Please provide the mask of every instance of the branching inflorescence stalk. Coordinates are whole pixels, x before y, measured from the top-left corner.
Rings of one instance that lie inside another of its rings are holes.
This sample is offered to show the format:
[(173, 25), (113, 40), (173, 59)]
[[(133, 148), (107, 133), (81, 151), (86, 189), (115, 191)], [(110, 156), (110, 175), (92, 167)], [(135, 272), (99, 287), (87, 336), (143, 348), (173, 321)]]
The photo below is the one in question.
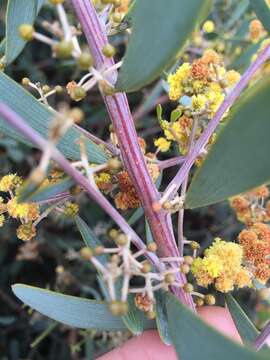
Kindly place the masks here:
[(241, 77), (239, 81), (232, 91), (228, 94), (223, 102), (220, 106), (215, 115), (206, 128), (186, 158), (184, 163), (179, 170), (174, 178), (168, 186), (167, 190), (174, 187), (174, 193), (177, 191), (184, 181), (188, 174), (196, 159), (201, 152), (203, 150), (209, 139), (214, 132), (227, 110), (231, 107), (242, 92), (258, 69), (259, 69), (270, 56), (270, 43), (258, 54), (257, 58), (249, 67)]
[[(177, 256), (179, 255), (171, 225), (171, 217), (163, 210), (155, 212), (152, 205), (160, 200), (160, 195), (148, 171), (138, 140), (127, 98), (126, 93), (117, 93), (111, 96), (103, 95), (104, 101), (115, 131), (118, 140), (122, 158), (126, 169), (136, 190), (141, 203), (143, 207), (153, 236), (158, 246), (159, 255), (164, 256)], [(108, 40), (105, 27), (90, 0), (72, 0), (73, 6), (80, 22), (92, 54), (95, 67), (98, 71), (103, 72), (114, 65), (113, 58), (106, 58), (103, 54), (102, 49), (108, 44)], [(191, 296), (187, 294), (181, 289), (176, 289), (180, 299), (194, 309), (194, 305)], [(115, 84), (117, 77), (117, 69), (106, 77), (109, 83)], [(184, 274), (179, 281), (186, 282)]]

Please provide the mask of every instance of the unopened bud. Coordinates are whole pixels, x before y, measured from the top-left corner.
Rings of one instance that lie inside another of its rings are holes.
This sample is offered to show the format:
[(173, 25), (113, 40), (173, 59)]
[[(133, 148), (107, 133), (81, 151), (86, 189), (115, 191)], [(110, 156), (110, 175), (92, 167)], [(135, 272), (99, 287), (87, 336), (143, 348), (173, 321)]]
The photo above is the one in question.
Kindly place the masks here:
[(23, 24), (19, 26), (19, 33), (22, 39), (26, 41), (30, 41), (33, 40), (34, 32), (34, 27), (30, 24)]

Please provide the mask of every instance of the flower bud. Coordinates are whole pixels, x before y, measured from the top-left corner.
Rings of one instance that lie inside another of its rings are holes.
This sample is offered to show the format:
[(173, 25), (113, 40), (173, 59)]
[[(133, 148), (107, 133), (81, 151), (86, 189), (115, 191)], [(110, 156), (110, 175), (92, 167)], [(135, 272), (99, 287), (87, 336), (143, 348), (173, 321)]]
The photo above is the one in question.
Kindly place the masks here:
[(144, 261), (142, 265), (143, 265), (142, 269), (141, 270), (144, 274), (149, 273), (151, 271), (152, 267), (149, 261)]
[(190, 266), (187, 264), (185, 263), (181, 265), (180, 268), (180, 272), (184, 274), (188, 274), (190, 270)]
[(91, 67), (93, 66), (93, 58), (91, 54), (87, 52), (85, 52), (80, 55), (78, 59), (78, 66), (83, 70), (87, 70)]
[(30, 41), (33, 40), (34, 32), (34, 27), (30, 24), (23, 24), (19, 26), (19, 33), (22, 39), (26, 41)]
[(107, 164), (110, 170), (116, 171), (121, 169), (122, 168), (122, 164), (120, 160), (117, 158), (113, 158), (109, 159)]
[(215, 305), (216, 301), (214, 296), (210, 294), (206, 295), (205, 294), (204, 300), (206, 305)]
[(107, 44), (103, 47), (102, 52), (103, 53), (105, 57), (110, 58), (114, 56), (116, 52), (116, 51), (115, 47), (108, 43), (109, 44)]
[(26, 77), (24, 77), (21, 81), (22, 85), (24, 86), (28, 86), (30, 82), (30, 79)]
[(68, 41), (62, 40), (54, 46), (54, 50), (57, 57), (61, 59), (66, 59), (71, 57), (73, 49), (73, 45), (72, 43)]
[(124, 246), (127, 245), (128, 241), (128, 239), (126, 235), (122, 233), (118, 235), (114, 240), (116, 244), (120, 246)]
[(80, 255), (82, 259), (86, 260), (90, 260), (92, 258), (93, 254), (93, 250), (88, 247), (84, 247), (80, 249)]
[(128, 306), (127, 302), (124, 302), (116, 300), (109, 303), (109, 309), (113, 315), (118, 316), (122, 316), (127, 314), (128, 310)]
[(70, 89), (69, 92), (71, 99), (77, 102), (85, 98), (87, 94), (86, 90), (82, 87), (81, 86), (77, 86), (75, 87)]
[(192, 284), (188, 283), (186, 283), (185, 285), (184, 283), (183, 289), (186, 293), (190, 293), (193, 292), (194, 289)]
[(155, 242), (152, 242), (148, 244), (147, 247), (148, 251), (152, 252), (156, 252), (157, 250), (157, 246)]

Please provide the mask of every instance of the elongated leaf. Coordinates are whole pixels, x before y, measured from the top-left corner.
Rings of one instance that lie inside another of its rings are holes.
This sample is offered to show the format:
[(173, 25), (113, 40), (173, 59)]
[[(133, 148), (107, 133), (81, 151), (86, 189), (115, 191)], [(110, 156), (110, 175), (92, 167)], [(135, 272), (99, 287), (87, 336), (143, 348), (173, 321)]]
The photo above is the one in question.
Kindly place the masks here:
[(265, 79), (248, 89), (232, 109), (227, 123), (218, 135), (216, 143), (214, 144), (202, 166), (196, 172), (189, 189), (186, 201), (186, 207), (193, 208), (212, 204), (270, 181), (269, 155), (270, 151), (270, 143), (269, 139), (270, 127), (269, 115), (270, 107), (269, 97), (270, 95), (270, 79)]
[(240, 335), (242, 339), (245, 343), (252, 343), (259, 334), (259, 332), (248, 317), (232, 295), (228, 294), (227, 296), (226, 294), (226, 303), (228, 307), (235, 324)]
[(232, 13), (228, 20), (225, 22), (224, 27), (224, 31), (228, 31), (240, 18), (247, 10), (249, 5), (249, 0), (239, 0), (241, 1), (237, 1), (236, 4), (235, 8)]
[[(3, 102), (22, 117), (32, 128), (39, 132), (42, 136), (47, 137), (49, 125), (50, 121), (54, 115), (54, 113), (35, 99), (32, 95), (27, 92), (9, 77), (6, 75), (0, 72), (0, 102)], [(96, 163), (104, 163), (107, 159), (106, 153), (98, 146), (90, 140), (85, 137), (78, 127), (72, 127), (61, 139), (58, 145), (59, 150), (68, 158), (74, 160), (80, 159), (80, 150), (77, 140), (82, 136), (85, 140), (89, 157), (89, 161)], [(9, 136), (23, 143), (30, 145), (29, 142), (0, 119), (0, 131)]]
[(18, 30), (20, 25), (25, 23), (29, 24), (33, 24), (37, 15), (45, 0), (9, 0), (8, 2), (6, 18), (6, 41), (5, 62), (8, 64), (15, 60), (20, 53), (23, 49), (26, 43), (19, 35)]
[(170, 334), (178, 356), (182, 360), (189, 360), (194, 359), (207, 360), (211, 359), (226, 360), (230, 359), (261, 360), (269, 358), (266, 355), (253, 352), (253, 351), (239, 345), (221, 334), (198, 318), (198, 317), (176, 299), (173, 295), (168, 293), (166, 301)]
[(73, 179), (72, 179), (68, 177), (67, 178), (59, 180), (55, 183), (49, 185), (45, 187), (40, 188), (33, 193), (26, 199), (22, 200), (23, 201), (39, 202), (40, 201), (47, 200), (67, 191), (75, 184)]
[(137, 335), (141, 334), (144, 330), (157, 328), (155, 322), (147, 319), (143, 313), (143, 312), (138, 309), (135, 305), (134, 301), (134, 297), (133, 295), (129, 295), (128, 299), (129, 309), (128, 314), (122, 317), (122, 319), (127, 328), (135, 335)]
[(250, 3), (252, 8), (256, 14), (258, 18), (261, 22), (266, 30), (267, 30), (268, 34), (270, 34), (270, 8), (266, 2), (266, 0), (250, 0)]
[(3, 56), (5, 52), (5, 47), (6, 41), (4, 38), (0, 43), (0, 56), (2, 57)]
[[(75, 222), (78, 229), (86, 246), (92, 248), (94, 248), (98, 246), (102, 246), (102, 244), (99, 239), (98, 239), (94, 233), (88, 226), (84, 221), (83, 219), (78, 216), (75, 217)], [(108, 261), (108, 257), (105, 255), (101, 255), (100, 257), (99, 255), (99, 260), (104, 264)]]
[(199, 20), (206, 14), (211, 4), (211, 0), (191, 0), (187, 1), (183, 0), (172, 0), (168, 1), (160, 0), (154, 0), (142, 1), (135, 1), (131, 16), (132, 18), (133, 31), (119, 75), (118, 81), (116, 86), (118, 90), (127, 91), (135, 91), (139, 89), (157, 78), (162, 72), (169, 65), (186, 42), (190, 34), (194, 29)]
[(156, 321), (157, 327), (160, 337), (162, 340), (166, 345), (170, 345), (172, 344), (172, 340), (170, 335), (169, 332), (167, 315), (166, 302), (166, 297), (164, 292), (162, 291), (157, 291), (155, 295), (156, 305)]
[(23, 302), (32, 308), (49, 317), (55, 320), (70, 326), (87, 329), (112, 330), (126, 330), (125, 326), (120, 318), (112, 315), (109, 310), (107, 304), (83, 298), (80, 298), (38, 288), (21, 284), (16, 284), (12, 286), (13, 293)]

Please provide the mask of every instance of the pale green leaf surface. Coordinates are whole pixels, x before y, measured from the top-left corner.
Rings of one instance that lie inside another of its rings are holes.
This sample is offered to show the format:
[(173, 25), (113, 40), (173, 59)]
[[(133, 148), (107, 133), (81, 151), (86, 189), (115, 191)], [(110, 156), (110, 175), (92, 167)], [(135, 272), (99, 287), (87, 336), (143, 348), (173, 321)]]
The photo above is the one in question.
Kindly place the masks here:
[(15, 60), (20, 53), (23, 49), (26, 43), (20, 36), (18, 32), (18, 29), (21, 24), (33, 24), (37, 15), (45, 0), (9, 0), (8, 3), (6, 17), (6, 35), (5, 62), (8, 64)]
[(226, 298), (226, 303), (228, 307), (235, 324), (240, 335), (242, 339), (245, 343), (252, 343), (259, 334), (259, 332), (245, 313), (233, 296), (227, 293)]
[(47, 186), (43, 186), (31, 194), (27, 199), (27, 201), (36, 202), (47, 200), (69, 190), (75, 184), (74, 180), (68, 177), (48, 185)]
[[(3, 73), (0, 72), (0, 101), (7, 105), (19, 115), (34, 129), (46, 138), (48, 133), (49, 124), (54, 114), (54, 113), (45, 106), (39, 102), (31, 95), (9, 77)], [(72, 160), (76, 160), (80, 159), (80, 149), (77, 141), (80, 137), (84, 137), (89, 157), (89, 161), (96, 163), (104, 163), (107, 159), (107, 155), (101, 148), (85, 137), (78, 127), (71, 127), (61, 139), (58, 145), (59, 150), (67, 157)], [(19, 141), (29, 145), (30, 144), (23, 136), (19, 134), (4, 122), (0, 120), (0, 131), (9, 136)]]
[(186, 208), (194, 208), (209, 205), (226, 199), (232, 196), (246, 191), (270, 181), (270, 169), (269, 165), (270, 143), (269, 139), (270, 127), (269, 115), (270, 107), (269, 96), (270, 98), (270, 80), (267, 78), (249, 88), (237, 102), (235, 106), (230, 110), (230, 114), (223, 128), (220, 132), (215, 143), (210, 150), (206, 159), (202, 165), (196, 172), (193, 178), (187, 194), (186, 203)]
[(107, 304), (88, 299), (71, 296), (35, 287), (20, 284), (16, 284), (12, 286), (13, 293), (23, 302), (32, 308), (49, 317), (50, 318), (70, 326), (86, 329), (111, 330), (124, 330), (126, 328), (121, 318), (112, 315), (109, 310)]
[(222, 360), (234, 359), (253, 360), (265, 360), (269, 358), (267, 355), (256, 353), (249, 349), (240, 345), (226, 337), (208, 325), (181, 303), (173, 295), (168, 293), (166, 301), (169, 327), (170, 334), (179, 359), (184, 360), (198, 359), (203, 360), (215, 359)]
[(117, 89), (123, 91), (136, 91), (157, 78), (172, 62), (178, 53), (185, 44), (190, 34), (194, 29), (199, 21), (207, 14), (211, 4), (211, 0), (188, 0), (171, 0), (167, 1), (161, 0), (137, 0), (131, 13), (133, 30), (121, 68), (116, 86)]
[(137, 335), (141, 334), (144, 330), (157, 328), (156, 327), (155, 321), (148, 320), (145, 316), (143, 312), (138, 309), (135, 305), (134, 300), (134, 295), (129, 294), (128, 298), (129, 310), (127, 315), (123, 316), (122, 319), (127, 328), (135, 335)]

